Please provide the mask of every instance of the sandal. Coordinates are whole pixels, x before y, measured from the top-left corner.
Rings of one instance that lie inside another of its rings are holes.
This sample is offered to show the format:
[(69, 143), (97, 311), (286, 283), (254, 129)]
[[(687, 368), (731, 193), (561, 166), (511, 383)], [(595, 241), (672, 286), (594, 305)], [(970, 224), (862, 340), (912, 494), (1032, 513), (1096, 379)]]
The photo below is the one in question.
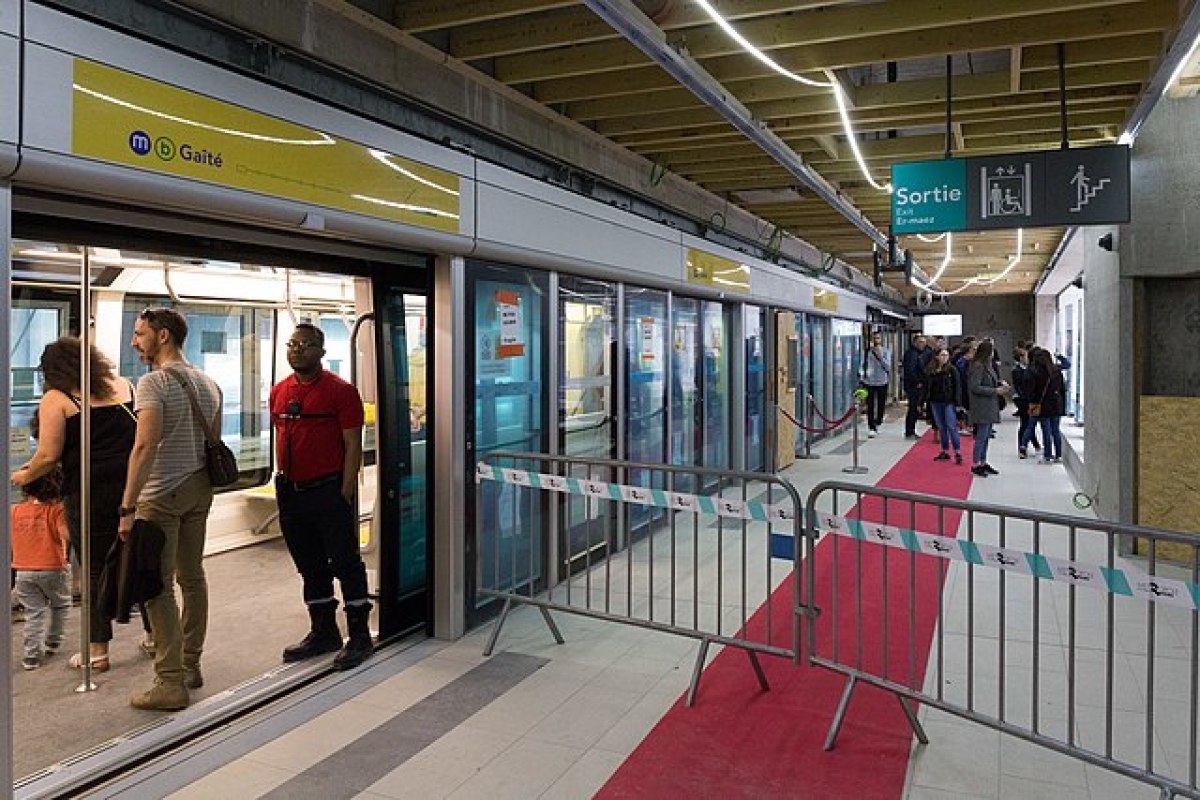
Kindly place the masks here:
[[(102, 673), (110, 670), (110, 661), (106, 654), (101, 656), (91, 656), (90, 661), (92, 671)], [(83, 665), (83, 659), (81, 653), (74, 653), (69, 660), (69, 666), (75, 669), (82, 669)]]

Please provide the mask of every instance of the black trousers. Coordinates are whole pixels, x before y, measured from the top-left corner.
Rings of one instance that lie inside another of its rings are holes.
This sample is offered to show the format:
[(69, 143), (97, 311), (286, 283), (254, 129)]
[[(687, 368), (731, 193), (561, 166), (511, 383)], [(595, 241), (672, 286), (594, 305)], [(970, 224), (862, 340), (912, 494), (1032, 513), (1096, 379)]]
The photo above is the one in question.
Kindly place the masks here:
[(914, 435), (916, 431), (916, 424), (923, 414), (924, 406), (924, 388), (918, 388), (907, 392), (907, 411), (905, 423), (905, 431), (906, 435)]
[(867, 393), (867, 412), (869, 429), (876, 430), (882, 424), (886, 405), (887, 385), (876, 386), (867, 384), (865, 386)]
[(342, 497), (340, 480), (334, 480), (306, 491), (298, 491), (287, 481), (277, 477), (276, 490), (281, 531), (294, 563), (303, 580), (303, 595), (306, 603), (312, 605), (334, 600), (333, 579), (338, 579), (344, 605), (360, 604), (367, 599), (368, 591), (365, 565), (360, 555), (357, 528), (352, 505)]

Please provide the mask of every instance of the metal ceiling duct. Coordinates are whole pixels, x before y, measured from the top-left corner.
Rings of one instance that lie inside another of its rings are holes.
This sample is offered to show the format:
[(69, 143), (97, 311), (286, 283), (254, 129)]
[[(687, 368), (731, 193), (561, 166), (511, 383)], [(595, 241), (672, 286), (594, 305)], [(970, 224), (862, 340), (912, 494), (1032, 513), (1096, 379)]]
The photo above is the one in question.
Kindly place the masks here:
[[(667, 42), (665, 33), (630, 0), (583, 0), (590, 9), (711, 108), (715, 110), (746, 137), (755, 143), (805, 186), (840, 213), (875, 243), (886, 249), (888, 244), (888, 236), (868, 220), (854, 205), (823, 177), (809, 166), (781, 139), (760, 122), (697, 62), (686, 53), (675, 49)], [(923, 272), (913, 268), (923, 282), (927, 280)]]

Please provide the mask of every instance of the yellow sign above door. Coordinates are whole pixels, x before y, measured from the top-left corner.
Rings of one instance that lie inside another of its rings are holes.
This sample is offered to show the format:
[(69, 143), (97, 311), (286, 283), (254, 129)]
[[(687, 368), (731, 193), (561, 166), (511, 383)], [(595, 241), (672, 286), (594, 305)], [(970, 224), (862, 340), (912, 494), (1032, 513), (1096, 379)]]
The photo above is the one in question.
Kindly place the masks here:
[(700, 284), (723, 290), (750, 292), (750, 266), (693, 248), (687, 248), (687, 280), (691, 283)]
[(458, 234), (460, 206), (459, 175), (221, 101), (83, 59), (74, 60), (72, 124), (72, 153), (82, 156), (326, 207)]

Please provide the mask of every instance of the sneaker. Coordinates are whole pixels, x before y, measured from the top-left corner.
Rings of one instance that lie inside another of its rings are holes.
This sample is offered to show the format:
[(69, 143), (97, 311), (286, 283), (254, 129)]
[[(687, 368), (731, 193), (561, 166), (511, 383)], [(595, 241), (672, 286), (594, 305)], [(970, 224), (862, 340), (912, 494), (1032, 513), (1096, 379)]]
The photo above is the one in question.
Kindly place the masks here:
[(1024, 448), (1019, 448), (1018, 454), (1020, 459), (1027, 459), (1027, 450)]
[(971, 466), (971, 473), (979, 477), (988, 477), (989, 473), (981, 466)]
[(920, 438), (920, 436), (914, 432), (912, 433), (908, 433), (904, 436), (907, 439), (915, 440)]
[(55, 655), (61, 648), (62, 641), (56, 642), (46, 641), (43, 647), (44, 655), (49, 656)]
[(199, 664), (183, 666), (184, 676), (184, 687), (190, 690), (202, 688), (204, 684), (203, 676)]
[(181, 710), (187, 707), (189, 703), (188, 691), (182, 683), (167, 683), (157, 679), (151, 689), (131, 696), (130, 704), (135, 708), (146, 710), (173, 711)]
[(954, 460), (957, 465), (961, 465), (963, 463), (963, 459), (961, 453), (955, 453)]
[(1053, 462), (1056, 463), (1062, 463), (1062, 458), (1059, 456), (1057, 456), (1053, 458)]
[(949, 461), (950, 457), (949, 452), (943, 451), (934, 457), (933, 461)]
[(873, 428), (868, 430), (868, 438), (874, 438), (878, 435), (878, 431)]
[(22, 664), (23, 669), (27, 671), (38, 669), (41, 665), (40, 659), (36, 657), (30, 657), (28, 656), (23, 658)]
[(994, 468), (989, 464), (986, 463), (982, 465), (982, 469), (989, 475), (1000, 475), (999, 471)]
[(1038, 460), (1038, 463), (1042, 465), (1051, 465), (1054, 463), (1052, 459), (1048, 458), (1043, 458)]

